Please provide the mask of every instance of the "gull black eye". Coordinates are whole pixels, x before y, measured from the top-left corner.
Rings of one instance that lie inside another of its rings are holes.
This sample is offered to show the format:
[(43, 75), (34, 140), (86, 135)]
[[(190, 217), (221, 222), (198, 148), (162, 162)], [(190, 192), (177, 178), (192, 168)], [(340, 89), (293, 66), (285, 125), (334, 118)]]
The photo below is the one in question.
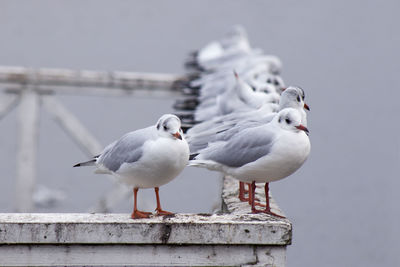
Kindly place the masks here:
[(254, 86), (251, 86), (252, 89), (255, 93), (256, 89)]
[(272, 83), (271, 79), (269, 77), (269, 80), (268, 78), (266, 82), (268, 83)]
[(164, 125), (163, 128), (166, 132), (168, 129), (168, 127)]
[(287, 124), (290, 124), (291, 122), (292, 121), (288, 118), (285, 119), (285, 120)]
[(267, 94), (269, 93), (269, 90), (267, 89), (263, 89), (262, 91)]
[(278, 80), (275, 79), (274, 84), (276, 86), (280, 85), (279, 84)]
[(297, 96), (297, 101), (300, 102), (301, 101), (300, 96)]

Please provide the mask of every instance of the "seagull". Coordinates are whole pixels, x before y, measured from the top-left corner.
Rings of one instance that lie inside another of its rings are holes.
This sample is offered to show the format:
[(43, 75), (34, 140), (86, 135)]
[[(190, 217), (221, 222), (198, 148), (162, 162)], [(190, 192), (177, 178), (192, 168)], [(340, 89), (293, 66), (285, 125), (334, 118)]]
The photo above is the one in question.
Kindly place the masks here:
[(94, 173), (110, 174), (117, 178), (121, 182), (133, 187), (134, 199), (134, 207), (132, 215), (132, 219), (143, 218), (148, 218), (151, 213), (137, 210), (137, 193), (140, 188), (154, 188), (157, 202), (156, 215), (168, 215), (173, 213), (162, 210), (159, 195), (159, 187), (171, 181), (184, 169), (188, 162), (189, 158), (189, 149), (188, 144), (184, 138), (180, 120), (177, 116), (170, 114), (164, 114), (155, 125), (127, 133), (118, 140), (107, 146), (100, 154), (89, 161), (76, 164), (75, 167), (95, 165), (97, 169)]
[(239, 25), (236, 25), (224, 36), (219, 40), (213, 41), (198, 51), (194, 52), (191, 57), (186, 61), (186, 67), (197, 69), (201, 71), (205, 70), (209, 70), (214, 68), (226, 62), (234, 61), (238, 57), (246, 55), (251, 53), (251, 48), (249, 42), (247, 38), (247, 34), (243, 26)]
[[(277, 92), (276, 87), (280, 88), (285, 86), (282, 79), (279, 75), (269, 73), (270, 63), (266, 61), (265, 57), (262, 57), (263, 61), (247, 59), (244, 59), (236, 64), (231, 64), (225, 67), (221, 67), (210, 73), (202, 73), (202, 75), (189, 82), (188, 86), (192, 88), (198, 88), (199, 98), (202, 102), (210, 98), (214, 98), (219, 95), (224, 93), (229, 88), (233, 87), (235, 82), (232, 75), (232, 69), (246, 82), (250, 84), (257, 83), (264, 83), (270, 85), (270, 91), (274, 91)], [(268, 59), (272, 57), (269, 55)]]
[(235, 83), (231, 86), (227, 88), (225, 92), (217, 96), (213, 102), (204, 102), (199, 105), (195, 113), (195, 117), (196, 121), (205, 121), (208, 119), (216, 116), (229, 114), (236, 111), (248, 111), (257, 109), (266, 103), (277, 103), (279, 100), (279, 94), (272, 92), (265, 93), (265, 87), (259, 84), (255, 87), (252, 87), (240, 78), (238, 74), (234, 70)]
[[(282, 217), (270, 211), (269, 198), (269, 182), (276, 181), (282, 179), (290, 175), (300, 168), (307, 158), (310, 152), (311, 147), (307, 128), (301, 124), (301, 115), (298, 110), (291, 108), (285, 108), (275, 115), (271, 122), (266, 124), (241, 130), (229, 139), (224, 141), (218, 141), (209, 143), (207, 147), (190, 156), (189, 166), (201, 167), (222, 172), (233, 177), (242, 182), (251, 183), (251, 192), (250, 196), (252, 213), (258, 213), (262, 212), (272, 215)], [(266, 206), (264, 210), (257, 210), (255, 207), (255, 183), (265, 183)]]
[[(305, 110), (310, 110), (309, 106), (304, 102), (305, 96), (304, 90), (298, 86), (289, 86), (283, 91), (278, 105), (271, 103), (267, 103), (260, 107), (259, 109), (250, 111), (237, 111), (227, 115), (217, 116), (196, 125), (187, 131), (186, 135), (189, 145), (190, 150), (192, 154), (206, 147), (211, 142), (222, 141), (226, 141), (239, 132), (244, 129), (263, 125), (272, 121), (277, 112), (286, 108), (293, 108), (299, 111), (301, 118), (301, 124), (307, 127), (307, 115)], [(243, 182), (239, 182), (239, 199), (242, 201), (248, 201), (249, 199), (244, 197), (245, 192)], [(252, 186), (248, 183), (249, 188)]]
[(299, 111), (301, 118), (301, 124), (307, 127), (307, 115), (304, 109), (310, 110), (309, 106), (304, 101), (305, 96), (304, 91), (300, 86), (289, 86), (282, 94), (280, 98), (279, 105), (276, 104), (266, 103), (258, 109), (249, 111), (239, 111), (228, 114), (227, 115), (217, 116), (200, 123), (189, 129), (186, 135), (187, 141), (188, 141), (191, 153), (195, 153), (199, 150), (206, 147), (209, 142), (225, 141), (238, 133), (242, 129), (259, 126), (263, 125), (272, 121), (277, 112), (286, 108), (293, 108)]

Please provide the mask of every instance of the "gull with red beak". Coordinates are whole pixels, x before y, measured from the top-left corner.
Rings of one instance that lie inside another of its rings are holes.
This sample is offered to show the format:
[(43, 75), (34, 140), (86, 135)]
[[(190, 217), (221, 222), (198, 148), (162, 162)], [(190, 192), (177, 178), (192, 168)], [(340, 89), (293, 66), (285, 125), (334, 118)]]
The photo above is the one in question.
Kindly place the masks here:
[(301, 116), (301, 121), (304, 126), (307, 126), (307, 116), (305, 110), (310, 110), (309, 106), (304, 102), (305, 100), (305, 94), (303, 89), (299, 86), (289, 86), (282, 92), (279, 104), (279, 110), (281, 110), (285, 108), (294, 108), (298, 110), (300, 112)]
[(111, 174), (120, 181), (128, 185), (133, 187), (134, 197), (134, 208), (131, 216), (133, 219), (142, 218), (148, 218), (151, 213), (137, 210), (137, 193), (140, 188), (154, 188), (157, 202), (156, 215), (167, 215), (172, 213), (162, 210), (159, 197), (159, 187), (173, 180), (184, 169), (188, 162), (189, 156), (189, 147), (182, 133), (180, 120), (177, 116), (170, 114), (164, 114), (155, 125), (128, 133), (116, 141), (106, 147), (101, 154), (86, 162), (76, 164), (75, 167), (94, 165), (98, 168), (95, 173)]
[[(246, 128), (260, 126), (270, 122), (275, 117), (276, 113), (271, 111), (271, 107), (269, 103), (256, 110), (244, 112), (235, 112), (227, 115), (215, 117), (209, 120), (196, 125), (187, 132), (186, 137), (188, 141), (191, 153), (195, 153), (207, 146), (209, 142), (225, 141), (235, 135), (241, 130)], [(305, 109), (309, 110), (309, 107), (304, 103), (305, 95), (304, 90), (298, 86), (288, 86), (282, 93), (280, 98), (279, 105), (275, 105), (277, 112), (286, 108), (292, 108), (297, 110), (301, 117), (301, 124), (307, 127), (307, 115)], [(245, 197), (246, 192), (243, 182), (239, 182), (239, 199), (242, 201), (247, 201), (250, 199)], [(251, 188), (251, 184), (247, 185)]]
[[(204, 148), (198, 151), (198, 153), (191, 155), (190, 166), (203, 167), (208, 169), (222, 172), (233, 177), (242, 182), (251, 183), (251, 192), (250, 196), (252, 213), (257, 213), (261, 212), (273, 215), (280, 216), (271, 212), (269, 201), (269, 182), (276, 181), (282, 179), (290, 175), (300, 168), (307, 158), (310, 152), (310, 141), (308, 135), (308, 129), (302, 123), (302, 117), (299, 111), (293, 108), (285, 108), (275, 115), (270, 123), (241, 130), (230, 138), (224, 141), (211, 142)], [(255, 183), (261, 183), (265, 183), (266, 205), (265, 210), (257, 210), (255, 207)]]

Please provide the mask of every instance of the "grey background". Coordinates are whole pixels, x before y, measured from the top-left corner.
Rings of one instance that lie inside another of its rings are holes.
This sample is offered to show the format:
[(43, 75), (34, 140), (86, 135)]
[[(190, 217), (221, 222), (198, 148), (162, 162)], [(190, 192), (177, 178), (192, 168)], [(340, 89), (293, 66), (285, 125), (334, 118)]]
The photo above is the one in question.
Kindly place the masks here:
[[(233, 25), (239, 23), (245, 26), (252, 44), (280, 57), (284, 64), (283, 77), (287, 84), (301, 85), (306, 91), (306, 99), (311, 108), (309, 124), (312, 152), (309, 159), (299, 171), (287, 179), (271, 184), (272, 194), (294, 224), (293, 244), (288, 249), (288, 266), (398, 266), (400, 262), (398, 239), (400, 214), (399, 209), (399, 92), (399, 1), (184, 1), (177, 1), (0, 1), (0, 65), (18, 65), (32, 67), (56, 67), (78, 69), (116, 70), (183, 73), (182, 64), (187, 53), (220, 36)], [(63, 204), (47, 212), (84, 212), (112, 183), (107, 177), (93, 175), (91, 169), (72, 169), (72, 164), (87, 158), (46, 114), (42, 111), (39, 159), (39, 182), (50, 187), (64, 190), (69, 196)], [(153, 124), (162, 113), (171, 112), (172, 99), (140, 99), (62, 96), (58, 98), (106, 145), (128, 131)], [(199, 169), (188, 168), (175, 180), (160, 189), (164, 208), (177, 212), (208, 212), (218, 199), (218, 174)], [(14, 197), (16, 112), (14, 111), (0, 122), (0, 168), (2, 172), (0, 195), (0, 212), (13, 212)], [(129, 199), (119, 205), (115, 212), (130, 212), (132, 201)], [(142, 190), (146, 197), (153, 202), (153, 191)]]

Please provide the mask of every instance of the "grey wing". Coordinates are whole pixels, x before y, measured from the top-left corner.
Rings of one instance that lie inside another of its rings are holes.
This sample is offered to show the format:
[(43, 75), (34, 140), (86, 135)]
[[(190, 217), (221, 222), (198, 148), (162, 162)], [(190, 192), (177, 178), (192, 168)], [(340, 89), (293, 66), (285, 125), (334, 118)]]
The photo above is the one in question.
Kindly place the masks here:
[(204, 131), (198, 134), (190, 135), (188, 137), (188, 141), (191, 153), (194, 153), (206, 147), (207, 147), (208, 143), (213, 142), (224, 140), (223, 137), (228, 130), (235, 128), (235, 124), (233, 123), (221, 123), (221, 124)]
[(256, 160), (264, 156), (269, 154), (273, 146), (276, 135), (271, 131), (269, 131), (263, 126), (262, 126), (244, 130), (225, 142), (210, 143), (208, 147), (200, 151), (198, 159), (211, 160), (230, 167), (240, 167)]
[(120, 139), (109, 145), (105, 149), (98, 159), (97, 163), (102, 165), (111, 171), (116, 172), (120, 168), (123, 163), (132, 163), (138, 161), (142, 157), (143, 151), (143, 144), (148, 140), (154, 138), (153, 130), (146, 128), (137, 131), (131, 132), (125, 135)]
[(260, 117), (255, 117), (254, 119), (240, 120), (233, 120), (222, 121), (217, 125), (213, 127), (198, 134), (194, 134), (188, 137), (188, 141), (190, 148), (191, 153), (196, 153), (200, 150), (206, 148), (208, 144), (212, 142), (225, 141), (232, 139), (235, 135), (247, 129), (264, 125), (270, 122), (273, 118), (273, 114), (258, 118)]
[(195, 153), (202, 149), (207, 147), (209, 143), (221, 141), (226, 141), (230, 139), (235, 135), (240, 132), (248, 128), (260, 126), (260, 123), (256, 121), (245, 121), (247, 122), (242, 122), (235, 125), (234, 123), (228, 124), (224, 124), (214, 128), (192, 137), (187, 140), (189, 144), (191, 153)]

